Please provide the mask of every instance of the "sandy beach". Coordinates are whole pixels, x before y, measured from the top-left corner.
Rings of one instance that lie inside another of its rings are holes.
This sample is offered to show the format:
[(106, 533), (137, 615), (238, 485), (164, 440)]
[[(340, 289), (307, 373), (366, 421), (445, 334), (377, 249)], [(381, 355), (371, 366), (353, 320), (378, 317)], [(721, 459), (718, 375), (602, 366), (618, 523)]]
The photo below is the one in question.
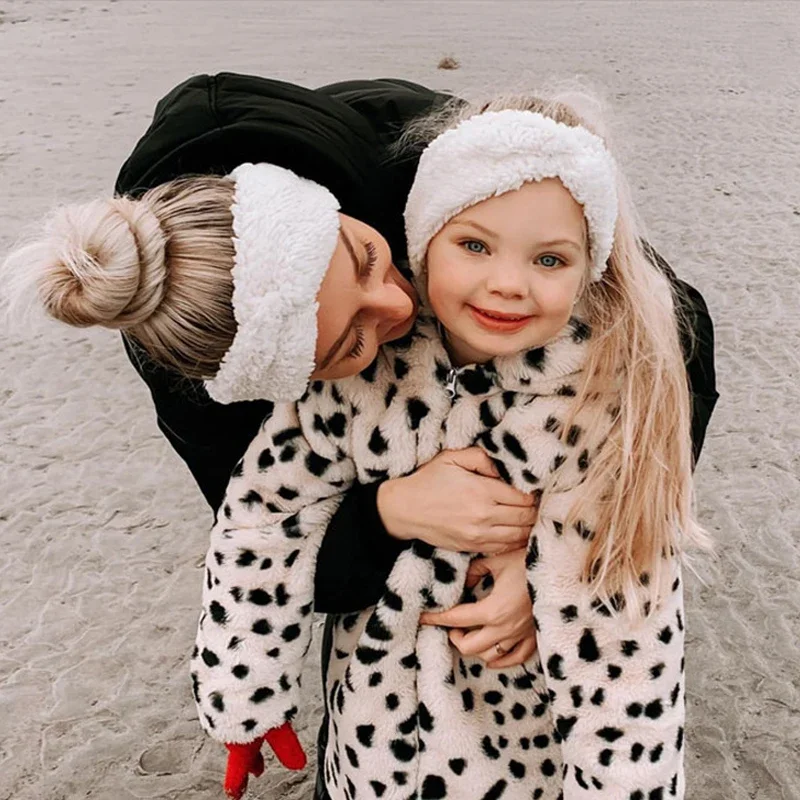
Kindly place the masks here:
[[(796, 2), (525, 2), (518, 0), (477, 2), (169, 0), (1, 0), (0, 16), (0, 255), (54, 202), (85, 199), (111, 190), (118, 168), (148, 124), (157, 98), (192, 73), (226, 70), (261, 74), (313, 86), (354, 77), (400, 77), (456, 92), (477, 88), (519, 88), (576, 76), (607, 94), (623, 156), (652, 244), (706, 296), (716, 324), (719, 401), (697, 474), (700, 519), (716, 540), (717, 556), (698, 559), (698, 576), (687, 579), (687, 797), (697, 800), (795, 800), (800, 797), (800, 304), (800, 7)], [(196, 721), (188, 676), (210, 514), (187, 471), (157, 430), (147, 391), (126, 360), (118, 335), (36, 323), (33, 329), (0, 332), (0, 800), (132, 800), (142, 798), (220, 800), (225, 750), (205, 737)], [(313, 773), (291, 774), (270, 762), (266, 776), (252, 785), (252, 798), (310, 799)], [(321, 710), (317, 657), (308, 666), (308, 699), (298, 729), (310, 752)], [(459, 59), (458, 71), (436, 69), (445, 54)]]

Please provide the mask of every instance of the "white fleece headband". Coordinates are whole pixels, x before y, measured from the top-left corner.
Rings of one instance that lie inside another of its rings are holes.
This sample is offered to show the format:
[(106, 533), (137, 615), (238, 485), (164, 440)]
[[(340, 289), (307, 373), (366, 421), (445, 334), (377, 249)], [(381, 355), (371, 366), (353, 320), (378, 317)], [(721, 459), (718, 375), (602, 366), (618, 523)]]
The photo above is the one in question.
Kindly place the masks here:
[(568, 126), (535, 112), (520, 110), (504, 110), (474, 115), (434, 139), (423, 152), (405, 210), (409, 261), (413, 272), (419, 276), (430, 241), (448, 221), (465, 209), (483, 200), (518, 189), (526, 182), (558, 177), (583, 209), (589, 231), (592, 281), (600, 280), (612, 247), (618, 207), (614, 161), (600, 138), (585, 128)]
[(215, 377), (204, 384), (211, 398), (221, 403), (255, 400), (291, 401), (299, 399), (305, 391), (314, 368), (317, 333), (317, 294), (336, 246), (339, 233), (338, 201), (327, 189), (288, 170), (269, 164), (242, 164), (231, 173), (236, 185), (232, 207), (235, 257), (234, 261), (232, 302), (237, 331)]

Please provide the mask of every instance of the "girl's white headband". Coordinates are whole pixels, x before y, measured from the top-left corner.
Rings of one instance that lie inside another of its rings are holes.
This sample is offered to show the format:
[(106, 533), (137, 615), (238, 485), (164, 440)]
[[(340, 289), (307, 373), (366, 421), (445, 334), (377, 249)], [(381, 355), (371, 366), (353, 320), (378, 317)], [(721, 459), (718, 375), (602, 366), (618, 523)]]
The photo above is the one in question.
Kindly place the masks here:
[(593, 281), (600, 280), (612, 247), (618, 210), (615, 163), (601, 139), (585, 128), (565, 125), (536, 112), (520, 110), (504, 110), (474, 115), (434, 139), (423, 152), (405, 210), (409, 262), (416, 275), (420, 273), (430, 241), (448, 221), (465, 209), (485, 199), (518, 189), (527, 182), (557, 177), (583, 208), (589, 234)]
[(292, 402), (303, 396), (314, 368), (317, 333), (317, 295), (337, 243), (339, 232), (338, 201), (327, 189), (288, 170), (269, 164), (242, 164), (230, 174), (236, 182), (233, 207), (234, 256), (232, 302), (237, 331), (215, 377), (204, 384), (211, 398), (222, 403), (263, 399)]

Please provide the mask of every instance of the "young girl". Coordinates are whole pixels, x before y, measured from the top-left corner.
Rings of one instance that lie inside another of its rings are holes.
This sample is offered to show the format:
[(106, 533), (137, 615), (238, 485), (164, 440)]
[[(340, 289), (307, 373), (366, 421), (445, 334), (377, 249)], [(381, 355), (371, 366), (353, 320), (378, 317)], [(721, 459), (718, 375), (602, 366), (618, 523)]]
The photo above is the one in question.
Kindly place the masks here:
[[(534, 100), (513, 107), (463, 108), (424, 151), (406, 211), (410, 263), (428, 306), (407, 338), (386, 346), (371, 367), (353, 379), (313, 384), (299, 403), (277, 406), (234, 472), (211, 542), (193, 672), (194, 690), (204, 728), (259, 771), (262, 739), (284, 749), (301, 696), (300, 671), (310, 641), (314, 556), (327, 522), (349, 484), (406, 474), (444, 448), (484, 447), (507, 482), (538, 497), (539, 514), (528, 543), (525, 563), (539, 650), (523, 667), (488, 671), (480, 658), (457, 654), (443, 628), (419, 625), (423, 615), (461, 603), (470, 557), (417, 544), (399, 557), (376, 608), (337, 618), (325, 689), (329, 720), (325, 783), (333, 800), (360, 798), (626, 798), (683, 797), (683, 620), (680, 557), (687, 542), (701, 536), (692, 519), (688, 392), (668, 285), (643, 254), (606, 145), (568, 106)], [(344, 344), (357, 357), (361, 331), (354, 325)], [(228, 786), (234, 795), (242, 791), (241, 775)]]

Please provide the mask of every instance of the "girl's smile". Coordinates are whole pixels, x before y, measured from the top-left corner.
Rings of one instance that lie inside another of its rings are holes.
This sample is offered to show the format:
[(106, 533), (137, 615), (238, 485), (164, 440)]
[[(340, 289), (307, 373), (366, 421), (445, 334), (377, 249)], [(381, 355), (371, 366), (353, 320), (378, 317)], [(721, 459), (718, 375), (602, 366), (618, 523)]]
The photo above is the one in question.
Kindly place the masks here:
[(491, 311), (469, 304), (467, 304), (477, 323), (484, 328), (490, 331), (495, 331), (505, 333), (514, 333), (523, 329), (533, 319), (533, 315), (508, 314), (503, 312), (495, 311)]

